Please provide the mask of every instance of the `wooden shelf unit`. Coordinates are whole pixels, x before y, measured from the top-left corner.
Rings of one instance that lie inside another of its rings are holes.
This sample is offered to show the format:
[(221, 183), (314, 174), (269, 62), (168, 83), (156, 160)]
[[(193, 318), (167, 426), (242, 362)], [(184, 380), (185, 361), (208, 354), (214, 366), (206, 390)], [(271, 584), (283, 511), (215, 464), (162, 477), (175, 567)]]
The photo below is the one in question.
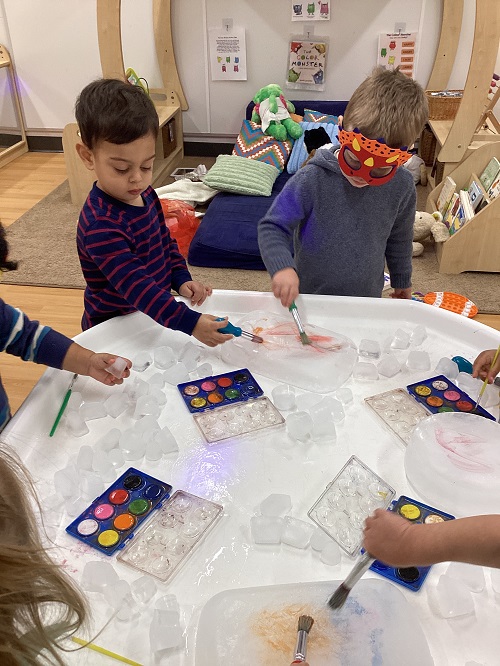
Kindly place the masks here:
[[(436, 252), (438, 260), (440, 273), (456, 274), (467, 271), (500, 272), (500, 196), (491, 201), (468, 222), (445, 242), (436, 244)], [(468, 156), (461, 164), (448, 174), (455, 182), (458, 190), (468, 187), (472, 175), (480, 175), (492, 157), (500, 158), (500, 142), (489, 142), (481, 145)], [(425, 209), (431, 213), (437, 210), (436, 203), (445, 181), (443, 181), (429, 193)]]

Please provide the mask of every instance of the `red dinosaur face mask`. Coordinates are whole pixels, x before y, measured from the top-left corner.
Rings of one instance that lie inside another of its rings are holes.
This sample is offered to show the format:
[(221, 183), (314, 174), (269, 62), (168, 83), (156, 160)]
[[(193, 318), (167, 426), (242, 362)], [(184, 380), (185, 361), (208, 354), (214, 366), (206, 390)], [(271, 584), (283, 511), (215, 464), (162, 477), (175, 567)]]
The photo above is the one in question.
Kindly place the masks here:
[(384, 143), (382, 139), (375, 140), (364, 137), (358, 130), (349, 131), (339, 128), (338, 138), (341, 146), (338, 156), (339, 167), (346, 176), (363, 179), (367, 184), (376, 186), (385, 184), (393, 178), (397, 168), (410, 159), (412, 155), (406, 151), (406, 147), (402, 148), (391, 148)]

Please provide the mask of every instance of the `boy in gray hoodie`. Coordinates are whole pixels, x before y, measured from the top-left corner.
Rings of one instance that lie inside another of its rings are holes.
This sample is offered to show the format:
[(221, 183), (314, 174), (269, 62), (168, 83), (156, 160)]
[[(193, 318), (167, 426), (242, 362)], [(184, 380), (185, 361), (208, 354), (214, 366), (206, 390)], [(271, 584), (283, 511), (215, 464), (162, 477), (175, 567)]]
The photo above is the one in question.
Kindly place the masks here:
[(405, 169), (398, 168), (412, 156), (406, 150), (419, 135), (429, 115), (425, 93), (419, 84), (397, 70), (389, 71), (378, 67), (355, 91), (346, 109), (339, 135), (340, 149), (320, 148), (310, 161), (291, 178), (274, 201), (266, 215), (259, 223), (258, 236), (262, 258), (271, 276), (273, 293), (286, 308), (301, 293), (380, 297), (384, 284), (384, 266), (387, 261), (394, 298), (411, 298), (412, 243), (416, 201), (415, 188), (411, 174)]

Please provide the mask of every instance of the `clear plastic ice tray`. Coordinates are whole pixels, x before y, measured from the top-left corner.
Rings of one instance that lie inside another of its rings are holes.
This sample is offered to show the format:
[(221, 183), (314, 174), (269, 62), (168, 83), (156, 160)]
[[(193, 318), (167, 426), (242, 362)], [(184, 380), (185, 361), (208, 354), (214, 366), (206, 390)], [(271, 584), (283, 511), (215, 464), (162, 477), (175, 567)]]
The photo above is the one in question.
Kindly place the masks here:
[(223, 507), (213, 502), (178, 489), (171, 497), (157, 512), (154, 517), (136, 539), (118, 556), (118, 560), (156, 578), (165, 583), (174, 576), (200, 542), (222, 517)]
[(309, 511), (308, 516), (338, 543), (343, 550), (351, 556), (355, 556), (360, 550), (362, 545), (364, 521), (375, 509), (380, 508), (384, 509), (388, 507), (395, 495), (395, 490), (369, 468), (357, 456), (352, 456)]
[(429, 412), (412, 397), (408, 392), (401, 388), (397, 388), (392, 390), (365, 398), (366, 404), (371, 408), (390, 430), (391, 430), (402, 440), (405, 445), (409, 443), (411, 435), (416, 425), (423, 419), (429, 417)]

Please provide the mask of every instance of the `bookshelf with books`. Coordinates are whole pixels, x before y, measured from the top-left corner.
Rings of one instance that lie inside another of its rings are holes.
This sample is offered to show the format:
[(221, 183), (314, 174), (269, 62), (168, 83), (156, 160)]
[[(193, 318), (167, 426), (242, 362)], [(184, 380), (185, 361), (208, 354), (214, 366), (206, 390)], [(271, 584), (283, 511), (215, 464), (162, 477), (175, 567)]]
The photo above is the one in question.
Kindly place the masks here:
[[(427, 199), (426, 210), (431, 213), (444, 207), (448, 203), (443, 217), (448, 225), (452, 224), (458, 212), (458, 206), (454, 212), (454, 216), (445, 218), (449, 211), (449, 207), (456, 194), (460, 202), (460, 190), (469, 190), (468, 198), (472, 205), (472, 216), (467, 220), (456, 220), (449, 239), (444, 242), (435, 244), (440, 273), (457, 274), (466, 271), (500, 272), (500, 172), (491, 178), (491, 184), (487, 191), (483, 184), (482, 179), (488, 184), (487, 179), (482, 177), (487, 169), (494, 170), (494, 158), (500, 162), (500, 142), (484, 144), (476, 149), (437, 186), (430, 193)], [(471, 192), (476, 192), (476, 195), (471, 197)]]

